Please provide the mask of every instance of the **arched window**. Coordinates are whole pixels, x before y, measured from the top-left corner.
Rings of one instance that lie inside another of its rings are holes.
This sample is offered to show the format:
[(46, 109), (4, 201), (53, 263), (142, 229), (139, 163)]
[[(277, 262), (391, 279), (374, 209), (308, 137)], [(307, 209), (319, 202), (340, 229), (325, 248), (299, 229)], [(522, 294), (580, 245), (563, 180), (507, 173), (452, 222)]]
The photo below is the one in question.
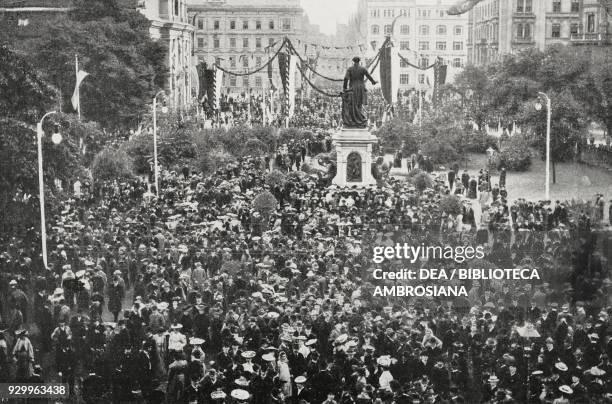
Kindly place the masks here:
[(380, 30), (379, 26), (377, 25), (372, 25), (371, 30), (373, 32), (371, 33), (375, 35), (379, 34)]

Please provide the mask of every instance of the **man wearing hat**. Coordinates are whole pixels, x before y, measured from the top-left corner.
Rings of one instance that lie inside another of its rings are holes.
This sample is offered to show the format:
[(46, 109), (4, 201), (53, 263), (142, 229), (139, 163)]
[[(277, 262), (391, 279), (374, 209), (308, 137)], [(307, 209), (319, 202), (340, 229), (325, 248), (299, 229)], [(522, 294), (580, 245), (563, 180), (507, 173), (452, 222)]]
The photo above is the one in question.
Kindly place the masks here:
[(307, 380), (305, 376), (299, 376), (294, 379), (295, 384), (294, 393), (291, 400), (292, 404), (299, 404), (303, 400), (311, 404), (313, 398), (312, 393), (306, 386), (306, 382)]
[(23, 321), (27, 324), (28, 304), (28, 300), (27, 296), (18, 286), (18, 282), (14, 279), (9, 282), (10, 290), (8, 300), (8, 305), (9, 309), (15, 308), (19, 310), (23, 317)]
[(492, 374), (488, 379), (486, 383), (482, 389), (482, 402), (488, 402), (493, 399), (496, 395), (499, 389), (498, 384), (500, 380), (496, 375)]
[(112, 313), (114, 318), (114, 322), (118, 322), (119, 314), (122, 309), (122, 301), (125, 296), (125, 284), (121, 276), (121, 271), (117, 270), (113, 273), (112, 280), (108, 288), (108, 294), (109, 298), (108, 303), (108, 310)]

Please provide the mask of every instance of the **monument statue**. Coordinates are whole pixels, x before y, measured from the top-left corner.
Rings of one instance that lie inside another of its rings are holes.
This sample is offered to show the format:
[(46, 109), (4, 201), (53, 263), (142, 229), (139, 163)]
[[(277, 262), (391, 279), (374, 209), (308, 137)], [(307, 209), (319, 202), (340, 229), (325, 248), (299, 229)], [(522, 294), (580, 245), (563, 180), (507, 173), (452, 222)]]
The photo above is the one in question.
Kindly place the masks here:
[(367, 92), (365, 84), (366, 77), (374, 86), (377, 82), (372, 78), (367, 69), (361, 66), (359, 57), (353, 57), (354, 65), (347, 69), (344, 80), (342, 96), (342, 119), (344, 128), (366, 128), (368, 119), (364, 107), (367, 103)]

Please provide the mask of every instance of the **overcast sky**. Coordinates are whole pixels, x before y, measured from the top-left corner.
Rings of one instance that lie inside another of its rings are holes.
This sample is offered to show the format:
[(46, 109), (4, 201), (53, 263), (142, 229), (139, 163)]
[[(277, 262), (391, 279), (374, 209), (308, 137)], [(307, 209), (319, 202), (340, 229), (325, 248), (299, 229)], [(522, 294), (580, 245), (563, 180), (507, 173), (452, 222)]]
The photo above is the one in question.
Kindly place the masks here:
[(309, 17), (311, 23), (320, 25), (321, 32), (328, 34), (335, 34), (336, 23), (347, 23), (349, 16), (357, 11), (358, 0), (301, 0), (302, 7), (306, 12)]

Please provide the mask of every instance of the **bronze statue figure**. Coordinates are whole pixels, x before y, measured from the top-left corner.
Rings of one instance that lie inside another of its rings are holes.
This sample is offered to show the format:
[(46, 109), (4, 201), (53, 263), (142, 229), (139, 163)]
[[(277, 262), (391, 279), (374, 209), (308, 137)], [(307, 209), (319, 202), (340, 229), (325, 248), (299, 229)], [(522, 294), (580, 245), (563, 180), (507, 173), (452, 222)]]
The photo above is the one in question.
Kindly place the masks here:
[(367, 69), (361, 66), (359, 57), (353, 57), (354, 65), (347, 70), (344, 80), (342, 96), (342, 114), (343, 126), (346, 128), (366, 128), (368, 119), (364, 107), (367, 103), (367, 92), (365, 84), (365, 77), (374, 85), (378, 83), (372, 78)]
[(347, 182), (362, 182), (362, 160), (360, 154), (356, 152), (353, 152), (348, 155), (347, 160)]

